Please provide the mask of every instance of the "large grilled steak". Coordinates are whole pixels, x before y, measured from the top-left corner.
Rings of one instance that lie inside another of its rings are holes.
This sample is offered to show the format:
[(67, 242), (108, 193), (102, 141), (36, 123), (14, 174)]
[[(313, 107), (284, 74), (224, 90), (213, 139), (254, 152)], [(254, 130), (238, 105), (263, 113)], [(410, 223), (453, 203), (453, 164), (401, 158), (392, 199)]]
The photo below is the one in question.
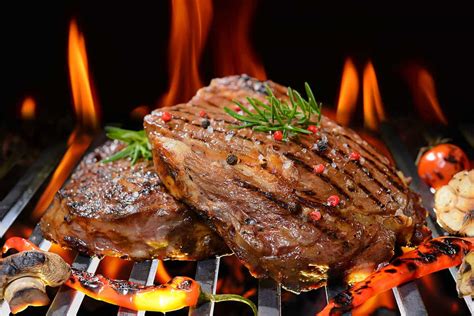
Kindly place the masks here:
[[(340, 126), (326, 117), (322, 119), (320, 131), (315, 135), (299, 135), (287, 142), (274, 140), (269, 134), (245, 129), (237, 130), (230, 127), (240, 123), (225, 113), (223, 107), (235, 107), (231, 100), (237, 100), (247, 105), (245, 97), (265, 98), (265, 90), (262, 83), (247, 76), (235, 76), (213, 80), (209, 87), (201, 89), (190, 102), (165, 109), (156, 110), (145, 118), (145, 127), (153, 149), (155, 167), (164, 184), (172, 195), (188, 204), (210, 223), (227, 244), (256, 277), (270, 276), (288, 289), (297, 293), (324, 285), (329, 276), (341, 276), (346, 273), (371, 269), (393, 257), (395, 243), (403, 244), (418, 243), (430, 232), (423, 225), (427, 213), (420, 205), (419, 197), (409, 190), (403, 179), (387, 159), (351, 130)], [(277, 97), (285, 97), (287, 88), (268, 82)], [(341, 198), (338, 206), (330, 206), (327, 199), (334, 194)], [(164, 122), (160, 117), (165, 110), (173, 116), (170, 121)], [(314, 172), (314, 166), (322, 163), (326, 169), (320, 174)], [(360, 153), (361, 158), (356, 161), (349, 159), (351, 152)]]
[(226, 248), (220, 237), (199, 219), (196, 214), (177, 201), (166, 192), (154, 170), (152, 161), (141, 160), (132, 167), (129, 160), (120, 160), (109, 163), (100, 163), (100, 161), (122, 149), (124, 145), (116, 141), (109, 141), (85, 157), (73, 174), (70, 180), (58, 193), (40, 222), (42, 231), (45, 237), (62, 245), (90, 255), (104, 255), (141, 260), (153, 258), (181, 260), (197, 260), (225, 252)]

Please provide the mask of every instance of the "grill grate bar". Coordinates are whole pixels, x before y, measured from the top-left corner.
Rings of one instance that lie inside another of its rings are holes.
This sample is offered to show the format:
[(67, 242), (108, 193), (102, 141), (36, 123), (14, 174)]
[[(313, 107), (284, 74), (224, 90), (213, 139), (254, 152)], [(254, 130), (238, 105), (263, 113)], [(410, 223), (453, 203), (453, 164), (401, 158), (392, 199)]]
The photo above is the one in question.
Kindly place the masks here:
[(403, 285), (392, 289), (394, 295), (401, 315), (403, 316), (407, 315), (414, 316), (423, 316), (428, 315), (427, 311), (423, 303), (419, 302), (423, 302), (417, 285), (413, 282), (408, 283)]
[[(71, 315), (76, 315), (84, 298), (84, 294), (80, 292), (74, 290), (64, 285), (62, 285), (56, 295), (48, 310), (47, 314), (48, 316)], [(78, 254), (74, 260), (72, 264), (72, 268), (79, 270), (86, 271), (90, 273), (94, 273), (96, 271), (100, 261), (97, 257), (90, 257)]]
[[(159, 260), (147, 260), (140, 262), (135, 262), (130, 275), (129, 281), (140, 284), (145, 285), (149, 285), (153, 284), (154, 279), (157, 269)], [(125, 308), (120, 307), (117, 316), (134, 316), (138, 315), (142, 316), (146, 313), (143, 311), (138, 311), (132, 310)]]
[[(212, 259), (202, 260), (197, 263), (195, 278), (199, 283), (203, 292), (215, 294), (216, 290), (220, 264), (220, 256)], [(194, 308), (190, 308), (188, 315), (191, 316), (212, 316), (214, 311), (214, 302), (208, 302)]]
[(280, 284), (275, 281), (271, 279), (259, 279), (258, 294), (258, 312), (259, 316), (276, 316), (281, 315), (281, 288)]
[(50, 147), (43, 151), (39, 157), (30, 167), (0, 203), (0, 239), (4, 235), (38, 190), (54, 169), (65, 149), (65, 145), (55, 145), (57, 146)]
[[(445, 235), (444, 231), (436, 223), (436, 216), (433, 210), (434, 201), (433, 200), (433, 195), (426, 184), (422, 182), (418, 175), (415, 164), (411, 159), (408, 151), (397, 134), (392, 127), (385, 123), (381, 125), (382, 138), (389, 148), (399, 168), (403, 173), (412, 177), (411, 187), (421, 196), (424, 207), (429, 211), (429, 215), (427, 218), (427, 225), (432, 231), (433, 238)], [(465, 296), (464, 300), (472, 315), (474, 313), (474, 304), (472, 298), (469, 296)], [(414, 300), (409, 297), (399, 297), (402, 301), (408, 304), (415, 304)], [(455, 281), (456, 279), (458, 268), (454, 267), (449, 269), (450, 273)], [(405, 309), (411, 311), (417, 306), (407, 305)], [(423, 304), (418, 291), (417, 295), (420, 299), (419, 303)], [(413, 293), (410, 294), (414, 297)]]

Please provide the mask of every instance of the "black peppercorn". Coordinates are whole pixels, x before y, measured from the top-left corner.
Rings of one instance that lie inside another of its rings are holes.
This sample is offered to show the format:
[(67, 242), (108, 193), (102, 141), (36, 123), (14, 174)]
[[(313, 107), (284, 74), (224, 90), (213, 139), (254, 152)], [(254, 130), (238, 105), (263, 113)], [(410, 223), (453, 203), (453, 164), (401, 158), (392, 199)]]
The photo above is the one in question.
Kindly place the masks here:
[(226, 161), (229, 165), (235, 165), (238, 161), (238, 157), (236, 155), (232, 154), (231, 154), (227, 156)]
[(205, 119), (201, 122), (201, 126), (204, 128), (208, 128), (210, 124), (210, 121), (206, 119)]

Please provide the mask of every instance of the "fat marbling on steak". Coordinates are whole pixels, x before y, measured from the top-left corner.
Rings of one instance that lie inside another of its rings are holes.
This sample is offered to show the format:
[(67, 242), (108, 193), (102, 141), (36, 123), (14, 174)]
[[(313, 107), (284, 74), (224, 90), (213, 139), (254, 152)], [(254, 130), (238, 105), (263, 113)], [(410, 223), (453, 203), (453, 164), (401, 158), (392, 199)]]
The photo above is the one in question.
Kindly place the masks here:
[(155, 258), (181, 260), (197, 260), (224, 253), (227, 249), (221, 238), (199, 219), (197, 215), (167, 193), (153, 168), (153, 163), (142, 159), (132, 166), (128, 158), (108, 163), (100, 163), (103, 159), (109, 157), (123, 148), (124, 144), (117, 141), (110, 141), (96, 149), (84, 158), (64, 187), (58, 192), (53, 202), (41, 220), (40, 225), (45, 237), (65, 247), (72, 248), (89, 255), (104, 255), (141, 260)]
[[(326, 117), (322, 118), (320, 131), (315, 135), (299, 135), (287, 142), (274, 140), (269, 134), (245, 129), (237, 130), (230, 127), (240, 123), (225, 113), (223, 107), (235, 107), (231, 100), (237, 100), (246, 104), (246, 97), (266, 98), (262, 83), (247, 76), (233, 76), (213, 80), (210, 86), (200, 90), (190, 102), (163, 109), (158, 109), (145, 118), (145, 128), (153, 149), (155, 167), (164, 184), (172, 195), (191, 206), (213, 226), (229, 247), (256, 277), (271, 277), (291, 291), (298, 292), (322, 286), (330, 276), (339, 277), (350, 272), (372, 269), (381, 263), (386, 262), (393, 256), (395, 244), (419, 243), (429, 232), (424, 226), (426, 212), (420, 205), (419, 197), (410, 190), (387, 159), (350, 129), (342, 127)], [(269, 85), (277, 97), (286, 98), (286, 88), (269, 81)], [(336, 194), (340, 199), (338, 206), (328, 206), (327, 199)], [(350, 152), (358, 152), (362, 156), (357, 162), (349, 159)], [(313, 172), (314, 166), (322, 163), (326, 169), (320, 174)], [(165, 122), (160, 117), (165, 110), (172, 115), (171, 121)], [(322, 217), (311, 216), (319, 212)]]

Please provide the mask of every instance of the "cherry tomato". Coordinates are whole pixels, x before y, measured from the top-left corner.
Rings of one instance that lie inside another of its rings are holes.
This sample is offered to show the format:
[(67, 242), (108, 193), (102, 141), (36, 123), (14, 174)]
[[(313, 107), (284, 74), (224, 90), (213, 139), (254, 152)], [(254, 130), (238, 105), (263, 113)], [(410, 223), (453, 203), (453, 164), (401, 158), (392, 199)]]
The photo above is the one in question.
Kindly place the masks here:
[(440, 144), (435, 146), (423, 154), (418, 164), (418, 173), (422, 180), (430, 186), (437, 189), (444, 185), (446, 185), (456, 173), (463, 170), (467, 170), (471, 167), (467, 156), (462, 149), (457, 146), (450, 144)]

